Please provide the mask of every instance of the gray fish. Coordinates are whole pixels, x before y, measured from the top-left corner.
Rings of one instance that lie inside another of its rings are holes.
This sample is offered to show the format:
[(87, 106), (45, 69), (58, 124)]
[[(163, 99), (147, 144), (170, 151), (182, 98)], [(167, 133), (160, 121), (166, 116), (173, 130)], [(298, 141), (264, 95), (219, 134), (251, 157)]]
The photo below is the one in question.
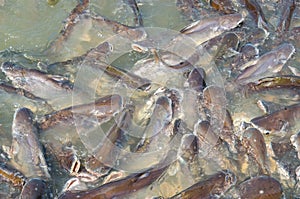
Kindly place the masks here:
[(267, 150), (264, 138), (260, 131), (254, 128), (249, 128), (244, 131), (244, 132), (242, 136), (242, 144), (244, 148), (245, 148), (248, 155), (254, 159), (257, 163), (259, 167), (259, 173), (262, 174), (269, 174), (269, 168), (267, 160)]
[(195, 68), (189, 73), (187, 81), (188, 87), (190, 89), (192, 89), (198, 92), (204, 91), (203, 90), (206, 85), (205, 80), (204, 82), (205, 76), (205, 71), (201, 68)]
[(33, 114), (29, 109), (25, 108), (20, 108), (15, 112), (13, 121), (12, 130), (12, 137), (13, 137), (11, 149), (10, 151), (11, 155), (11, 159), (12, 165), (21, 172), (28, 178), (36, 177), (44, 179), (51, 178), (48, 172), (48, 168), (43, 154), (42, 149), (37, 136), (37, 129), (33, 122)]
[(249, 14), (251, 14), (255, 20), (255, 21), (259, 28), (260, 27), (261, 27), (267, 30), (271, 29), (270, 28), (270, 25), (268, 24), (261, 7), (257, 1), (255, 0), (245, 0), (246, 7), (248, 10)]
[(166, 171), (169, 166), (170, 162), (169, 161), (173, 159), (175, 155), (174, 151), (170, 151), (164, 159), (156, 165), (152, 167), (138, 173), (134, 173), (124, 178), (114, 181), (108, 183), (92, 189), (83, 191), (67, 191), (60, 195), (58, 199), (74, 198), (79, 197), (83, 199), (100, 198), (110, 198), (123, 197), (127, 195), (145, 187), (151, 184), (155, 181)]
[(41, 179), (35, 178), (31, 178), (33, 179), (28, 180), (23, 187), (22, 191), (20, 195), (20, 199), (31, 199), (36, 198), (45, 199), (49, 198), (49, 191), (46, 183)]
[(258, 100), (257, 102), (257, 106), (266, 114), (270, 114), (276, 111), (284, 108), (284, 106), (283, 105), (268, 101), (264, 100)]
[(232, 14), (236, 12), (236, 9), (233, 2), (230, 0), (211, 0), (210, 3), (211, 6), (215, 9), (225, 14)]
[(133, 12), (135, 17), (134, 18), (135, 25), (139, 27), (139, 26), (143, 26), (143, 21), (142, 16), (137, 4), (136, 0), (122, 0), (130, 6)]
[(300, 161), (300, 132), (296, 133), (298, 134), (292, 135), (290, 139), (298, 154), (298, 158)]
[(89, 5), (89, 0), (83, 0), (79, 2), (79, 3), (71, 12), (67, 18), (66, 18), (64, 27), (63, 28), (60, 32), (60, 34), (57, 39), (49, 44), (49, 47), (47, 51), (53, 52), (54, 51), (59, 52), (59, 50), (61, 50), (63, 42), (65, 42), (69, 36), (72, 32), (73, 28), (74, 28), (75, 24), (77, 24), (79, 20), (78, 21), (79, 16), (85, 13), (86, 12)]
[(117, 159), (118, 159), (122, 149), (122, 140), (125, 136), (126, 132), (131, 124), (132, 120), (132, 110), (129, 108), (123, 111), (120, 115), (118, 119), (116, 119), (116, 123), (112, 125), (112, 126), (104, 137), (102, 141), (95, 147), (93, 147), (92, 152), (93, 157), (89, 159), (89, 160), (85, 162), (85, 167), (87, 171), (98, 176), (104, 175), (108, 168), (112, 168), (115, 166)]
[(235, 174), (228, 170), (224, 170), (214, 174), (210, 176), (205, 180), (200, 181), (188, 188), (171, 197), (170, 199), (200, 199), (198, 198), (205, 199), (209, 199), (215, 197), (220, 196), (233, 186), (235, 185), (237, 180)]
[(160, 134), (165, 134), (164, 130), (170, 123), (172, 119), (172, 108), (171, 101), (168, 97), (162, 96), (156, 100), (156, 101), (154, 109), (149, 122), (145, 129), (142, 139), (138, 145), (137, 150), (138, 151), (148, 151), (157, 150), (157, 146), (158, 147), (156, 142), (161, 142), (169, 136), (167, 135), (162, 135)]
[(136, 42), (136, 41), (140, 41), (145, 39), (147, 37), (147, 33), (146, 32), (143, 28), (139, 28), (127, 26), (112, 20), (110, 20), (102, 16), (98, 15), (96, 16), (91, 16), (92, 20), (94, 20), (98, 26), (102, 28), (105, 27), (108, 29), (110, 29), (112, 32), (121, 36), (129, 39)]
[(45, 130), (59, 124), (68, 125), (73, 125), (74, 122), (78, 122), (85, 117), (90, 116), (96, 117), (100, 122), (107, 120), (112, 117), (115, 113), (119, 112), (123, 105), (122, 97), (118, 95), (110, 95), (97, 99), (95, 102), (81, 105), (73, 106), (63, 109), (47, 115), (41, 119), (39, 126), (40, 130)]
[(259, 198), (264, 199), (281, 199), (281, 198), (283, 194), (283, 190), (281, 185), (279, 181), (269, 176), (258, 176), (249, 179), (243, 182), (239, 185), (239, 197), (245, 199), (255, 199)]
[(264, 131), (268, 131), (266, 133), (283, 131), (288, 130), (288, 128), (296, 123), (300, 117), (300, 104), (295, 104), (293, 105), (284, 107), (284, 108), (271, 113), (266, 115), (254, 118), (251, 121), (251, 123)]
[(291, 21), (293, 13), (296, 7), (295, 0), (285, 0), (287, 1), (282, 1), (281, 4), (278, 5), (278, 7), (280, 7), (282, 11), (281, 10), (281, 14), (279, 22), (277, 26), (277, 31), (282, 32), (288, 31), (290, 26)]
[(33, 95), (46, 100), (50, 104), (64, 105), (66, 103), (70, 103), (71, 96), (72, 92), (72, 85), (69, 81), (65, 80), (56, 80), (62, 77), (56, 77), (34, 69), (26, 69), (13, 63), (9, 62), (4, 62), (1, 67), (2, 71), (11, 80), (13, 85), (18, 88), (23, 89), (28, 92), (32, 93)]
[(76, 151), (75, 152), (73, 145), (69, 146), (69, 144), (66, 144), (61, 146), (57, 146), (57, 145), (50, 142), (51, 143), (46, 143), (44, 144), (46, 149), (47, 150), (56, 158), (62, 168), (63, 168), (67, 171), (72, 175), (76, 175), (77, 174), (79, 170), (81, 165), (80, 161), (77, 156)]
[(181, 33), (190, 37), (194, 40), (197, 45), (199, 45), (219, 35), (228, 30), (235, 28), (240, 23), (244, 20), (241, 14), (237, 13), (238, 14), (230, 14), (222, 16), (207, 18), (209, 19), (203, 19), (192, 23), (181, 30), (180, 31)]
[(41, 98), (37, 97), (31, 93), (26, 91), (26, 90), (20, 88), (16, 88), (6, 83), (2, 82), (0, 84), (0, 89), (8, 93), (12, 93), (27, 97), (27, 98), (35, 100), (42, 100)]
[(256, 60), (252, 62), (249, 62), (253, 65), (247, 64), (242, 68), (246, 67), (238, 77), (237, 76), (236, 82), (243, 85), (254, 81), (271, 74), (279, 72), (282, 68), (283, 66), (290, 58), (295, 51), (295, 49), (293, 45), (292, 44), (284, 43), (271, 51), (263, 55)]

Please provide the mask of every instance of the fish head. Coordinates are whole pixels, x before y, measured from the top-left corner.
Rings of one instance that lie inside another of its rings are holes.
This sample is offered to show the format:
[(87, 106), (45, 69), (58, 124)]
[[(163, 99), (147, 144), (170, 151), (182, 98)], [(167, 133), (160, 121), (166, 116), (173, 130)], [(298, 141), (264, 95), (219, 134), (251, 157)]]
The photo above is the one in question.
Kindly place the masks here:
[(232, 14), (226, 15), (222, 17), (219, 18), (220, 22), (220, 27), (221, 27), (226, 30), (228, 30), (234, 28), (244, 20), (243, 16), (241, 14), (237, 13), (236, 14)]

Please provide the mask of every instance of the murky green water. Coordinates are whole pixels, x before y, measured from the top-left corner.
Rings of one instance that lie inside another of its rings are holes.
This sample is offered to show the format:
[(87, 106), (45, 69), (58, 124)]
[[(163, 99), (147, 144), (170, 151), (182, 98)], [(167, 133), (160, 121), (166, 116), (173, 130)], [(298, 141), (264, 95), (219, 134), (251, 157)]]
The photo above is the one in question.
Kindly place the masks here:
[[(74, 0), (62, 0), (53, 6), (48, 6), (47, 1), (35, 0), (3, 0), (0, 5), (0, 62), (9, 61), (17, 62), (27, 68), (43, 69), (43, 65), (66, 60), (83, 54), (90, 49), (111, 38), (114, 33), (99, 26), (89, 19), (83, 19), (78, 22), (67, 41), (61, 49), (48, 53), (46, 51), (50, 43), (54, 41), (63, 27), (63, 22), (78, 2)], [(288, 105), (300, 102), (299, 93), (286, 91), (280, 92), (254, 94), (246, 98), (238, 91), (230, 92), (235, 82), (226, 83), (231, 74), (230, 69), (223, 66), (226, 60), (219, 65), (208, 61), (210, 57), (202, 57), (203, 68), (215, 67), (219, 76), (210, 76), (208, 71), (208, 83), (213, 84), (220, 83), (230, 90), (227, 94), (227, 106), (233, 117), (236, 130), (240, 133), (239, 126), (242, 121), (248, 122), (253, 118), (264, 114), (256, 105), (257, 100), (263, 99)], [(158, 27), (178, 31), (191, 22), (188, 18), (183, 16), (176, 6), (176, 0), (139, 0), (138, 4), (145, 27)], [(0, 133), (1, 137), (0, 144), (7, 148), (11, 142), (11, 127), (14, 111), (19, 107), (29, 107), (38, 117), (52, 111), (41, 102), (0, 91)], [(150, 198), (150, 196), (160, 196), (169, 197), (197, 182), (192, 174), (184, 173), (190, 168), (174, 164), (162, 178), (149, 187), (130, 196), (127, 198)], [(91, 13), (100, 15), (129, 26), (134, 26), (132, 9), (121, 0), (91, 0), (89, 8)], [(82, 101), (87, 102), (94, 97), (112, 93), (123, 93), (118, 86), (109, 91), (108, 85), (115, 81), (103, 75), (101, 81), (90, 83), (92, 94)], [(76, 129), (72, 128), (61, 129), (57, 128), (45, 133), (42, 137), (42, 141), (65, 142), (80, 139), (73, 134)], [(131, 70), (133, 65), (137, 60), (149, 58), (147, 54), (132, 52), (126, 52), (110, 62), (121, 68)], [(59, 194), (64, 183), (69, 177), (65, 172), (59, 171), (57, 162), (52, 162), (52, 174), (54, 185), (54, 195)], [(263, 6), (265, 14), (271, 25), (276, 26), (278, 18), (275, 3), (269, 2)], [(287, 64), (300, 70), (299, 41), (290, 40), (295, 46), (296, 52)], [(133, 102), (142, 104), (147, 102), (147, 96), (142, 93), (137, 93), (131, 89), (128, 94)], [(72, 81), (76, 81), (76, 74), (64, 69), (54, 68), (51, 72), (71, 78)], [(261, 48), (260, 55), (269, 51), (278, 40), (272, 34), (267, 45)], [(300, 22), (299, 8), (297, 7), (291, 27), (299, 26)], [(218, 168), (211, 167), (212, 163), (204, 166), (206, 174), (214, 173)], [(292, 130), (294, 135), (300, 129), (298, 121)], [(161, 80), (165, 74), (170, 75), (168, 71), (161, 70)], [(7, 81), (5, 74), (0, 74), (1, 81)], [(282, 73), (287, 74), (290, 72), (285, 66)], [(178, 85), (184, 84), (184, 79), (178, 79)], [(83, 156), (88, 152), (82, 149), (79, 153)], [(276, 171), (277, 167), (273, 165), (272, 171)], [(217, 12), (210, 10), (214, 17)], [(207, 2), (203, 0), (203, 5), (207, 6)], [(244, 9), (240, 8), (241, 12), (246, 13)], [(157, 80), (156, 85), (163, 83)], [(159, 71), (153, 69), (150, 73)], [(141, 95), (143, 100), (138, 101)], [(118, 54), (118, 48), (114, 49)], [(224, 79), (217, 79), (224, 76)], [(84, 77), (88, 79), (92, 77)]]

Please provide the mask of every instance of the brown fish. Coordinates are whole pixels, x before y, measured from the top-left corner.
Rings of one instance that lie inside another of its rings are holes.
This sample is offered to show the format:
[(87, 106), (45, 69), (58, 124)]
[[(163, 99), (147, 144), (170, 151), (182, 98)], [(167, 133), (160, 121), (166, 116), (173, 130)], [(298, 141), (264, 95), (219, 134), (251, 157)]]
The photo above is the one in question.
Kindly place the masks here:
[(58, 197), (60, 198), (58, 199), (73, 198), (79, 197), (83, 199), (98, 199), (96, 198), (106, 199), (125, 196), (149, 185), (158, 179), (166, 170), (169, 166), (170, 162), (169, 161), (174, 158), (175, 154), (174, 151), (170, 151), (164, 160), (154, 166), (139, 173), (134, 173), (124, 178), (114, 181), (108, 183), (95, 188), (91, 189), (87, 191), (67, 191)]
[(33, 113), (29, 109), (25, 108), (20, 108), (15, 112), (13, 121), (12, 130), (12, 135), (13, 139), (10, 153), (11, 157), (11, 164), (28, 178), (36, 177), (44, 179), (50, 178), (48, 171), (48, 169), (41, 146), (38, 139), (37, 129), (33, 122)]
[(226, 170), (224, 170), (210, 176), (205, 180), (199, 182), (171, 197), (170, 199), (200, 199), (198, 198), (205, 199), (210, 199), (210, 198), (219, 196), (223, 194), (229, 189), (233, 186), (234, 186), (237, 180), (235, 174), (230, 171)]
[(281, 1), (281, 4), (277, 7), (280, 7), (282, 11), (279, 22), (277, 26), (277, 31), (282, 32), (288, 31), (290, 26), (291, 21), (293, 13), (296, 7), (295, 0), (288, 0), (284, 1)]
[(112, 117), (115, 113), (119, 112), (122, 107), (123, 103), (122, 101), (122, 97), (118, 95), (109, 95), (98, 99), (93, 103), (84, 104), (82, 105), (72, 106), (62, 110), (47, 115), (41, 119), (39, 126), (40, 130), (45, 130), (54, 126), (58, 124), (65, 124), (70, 125), (77, 121), (81, 119), (81, 117), (88, 116), (92, 116), (96, 117), (99, 121), (103, 121), (108, 119)]
[(246, 7), (248, 10), (248, 11), (252, 16), (255, 20), (259, 28), (260, 26), (267, 30), (269, 30), (270, 29), (264, 14), (261, 7), (257, 1), (255, 0), (245, 0)]
[(29, 180), (25, 183), (25, 184), (20, 195), (20, 199), (29, 199), (38, 198), (45, 199), (51, 197), (47, 194), (49, 194), (49, 191), (47, 185), (43, 180), (37, 178), (33, 178)]
[(49, 44), (49, 47), (50, 51), (56, 51), (58, 52), (62, 47), (62, 43), (68, 38), (72, 31), (75, 25), (76, 24), (77, 24), (79, 20), (78, 19), (80, 15), (84, 14), (84, 12), (86, 12), (89, 5), (90, 0), (81, 0), (83, 1), (79, 1), (79, 3), (71, 12), (67, 18), (66, 18), (64, 27), (63, 28), (60, 32), (60, 34), (57, 39)]
[(263, 78), (258, 80), (259, 81), (252, 82), (247, 84), (245, 90), (246, 88), (247, 92), (258, 92), (266, 90), (277, 89), (285, 88), (288, 89), (299, 89), (300, 87), (300, 78), (299, 76), (287, 75), (281, 75), (283, 76), (267, 77)]
[(143, 26), (143, 21), (141, 13), (136, 2), (136, 0), (122, 0), (130, 6), (133, 12), (135, 17), (134, 18), (135, 25), (139, 27), (139, 26)]
[(37, 97), (31, 93), (26, 91), (26, 90), (20, 88), (16, 88), (6, 83), (2, 82), (0, 84), (0, 89), (8, 93), (12, 93), (27, 97), (27, 98), (35, 100), (42, 100), (41, 98)]
[(238, 14), (230, 14), (222, 16), (207, 18), (209, 19), (204, 19), (194, 22), (180, 30), (181, 33), (190, 37), (194, 40), (195, 40), (196, 44), (199, 45), (219, 35), (228, 30), (235, 28), (240, 23), (244, 20), (241, 14), (237, 13)]
[(45, 143), (45, 147), (47, 151), (48, 149), (50, 153), (55, 156), (55, 157), (60, 164), (60, 166), (70, 173), (70, 175), (75, 175), (77, 174), (79, 170), (81, 165), (80, 161), (77, 156), (76, 151), (75, 151), (73, 146), (68, 143), (59, 147), (52, 143)]
[(11, 166), (6, 163), (1, 161), (0, 164), (0, 179), (1, 183), (3, 181), (12, 183), (14, 186), (19, 187), (23, 186), (23, 183), (24, 185), (26, 179), (25, 176)]
[(283, 192), (282, 187), (279, 181), (276, 180), (276, 179), (269, 176), (258, 176), (249, 179), (243, 182), (239, 185), (239, 193), (240, 193), (239, 197), (245, 199), (281, 199)]
[(142, 28), (139, 28), (127, 26), (112, 20), (110, 20), (102, 16), (98, 15), (96, 16), (91, 16), (92, 20), (94, 20), (99, 27), (106, 27), (112, 31), (112, 32), (121, 36), (129, 39), (135, 42), (138, 41), (144, 40), (147, 36), (147, 35), (146, 31)]
[(237, 78), (236, 80), (239, 84), (243, 84), (243, 85), (269, 75), (271, 75), (280, 71), (284, 65), (290, 58), (295, 51), (295, 49), (293, 45), (288, 43), (284, 43), (279, 46), (271, 51), (263, 55), (256, 60), (252, 62), (246, 64), (241, 68), (245, 68), (242, 72)]
[(215, 9), (225, 14), (232, 14), (236, 12), (236, 8), (234, 6), (233, 2), (229, 0), (210, 0), (210, 5)]
[(47, 101), (51, 105), (55, 105), (59, 106), (62, 105), (62, 106), (71, 101), (72, 93), (72, 83), (60, 76), (56, 76), (50, 75), (44, 72), (34, 69), (27, 69), (20, 66), (14, 63), (10, 62), (4, 62), (1, 67), (2, 71), (11, 80), (13, 85), (18, 88), (23, 89), (28, 92), (33, 94), (33, 95), (43, 99)]
[(254, 128), (249, 128), (244, 131), (242, 138), (242, 144), (246, 150), (247, 154), (253, 158), (257, 163), (259, 167), (259, 173), (262, 174), (269, 174), (269, 168), (267, 160), (267, 150), (264, 138), (260, 131)]
[(252, 119), (251, 122), (253, 124), (264, 131), (268, 131), (266, 133), (283, 131), (288, 129), (289, 127), (293, 125), (299, 120), (300, 116), (300, 104), (293, 104), (295, 105), (287, 106), (284, 108), (269, 114), (255, 118)]
[(115, 165), (120, 153), (122, 149), (122, 140), (125, 136), (126, 132), (131, 124), (132, 120), (132, 112), (134, 111), (129, 108), (123, 111), (120, 115), (118, 119), (116, 119), (116, 123), (112, 125), (112, 126), (99, 144), (91, 149), (93, 157), (85, 162), (85, 167), (87, 171), (98, 176), (105, 174), (109, 169), (107, 168), (113, 168)]

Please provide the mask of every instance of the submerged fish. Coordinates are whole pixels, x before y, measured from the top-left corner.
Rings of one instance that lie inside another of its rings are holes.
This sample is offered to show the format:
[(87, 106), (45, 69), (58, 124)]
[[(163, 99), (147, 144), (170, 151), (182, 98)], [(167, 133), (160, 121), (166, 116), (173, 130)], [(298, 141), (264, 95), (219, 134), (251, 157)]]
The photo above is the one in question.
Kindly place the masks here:
[(135, 17), (134, 18), (135, 25), (139, 27), (139, 26), (143, 26), (143, 21), (142, 16), (137, 4), (136, 0), (122, 0), (130, 6), (133, 12)]
[(267, 160), (267, 150), (264, 138), (260, 131), (254, 128), (249, 128), (244, 131), (242, 138), (242, 144), (246, 150), (246, 151), (257, 163), (259, 167), (259, 170), (260, 174), (269, 174), (269, 168)]
[(295, 49), (293, 45), (288, 43), (284, 43), (271, 51), (263, 55), (256, 60), (252, 62), (248, 63), (244, 66), (242, 68), (246, 67), (242, 72), (237, 78), (236, 80), (238, 83), (243, 85), (254, 81), (271, 74), (279, 72), (282, 68), (283, 66), (290, 58), (295, 51)]
[(79, 197), (83, 199), (110, 198), (124, 197), (125, 196), (149, 185), (158, 179), (166, 170), (169, 166), (170, 162), (169, 161), (176, 155), (171, 150), (166, 157), (160, 162), (156, 165), (152, 167), (138, 173), (134, 173), (128, 176), (118, 180), (114, 181), (108, 183), (95, 188), (83, 191), (67, 191), (62, 194), (59, 198), (60, 199), (74, 198)]
[(287, 1), (282, 1), (279, 7), (282, 8), (282, 12), (280, 18), (277, 28), (277, 31), (282, 32), (288, 31), (290, 26), (291, 21), (293, 13), (296, 7), (295, 0), (285, 0)]
[(269, 176), (258, 176), (249, 179), (243, 182), (239, 185), (239, 197), (245, 199), (281, 199), (281, 198), (283, 194), (283, 190), (281, 184), (276, 179)]
[(43, 179), (49, 179), (50, 177), (48, 172), (48, 168), (42, 150), (41, 145), (38, 139), (37, 129), (33, 122), (33, 113), (29, 109), (25, 108), (19, 108), (15, 113), (13, 121), (12, 130), (12, 137), (13, 137), (11, 149), (11, 161), (12, 165), (26, 176), (26, 177), (31, 178), (37, 177)]
[(47, 115), (41, 119), (39, 126), (40, 130), (45, 130), (59, 124), (68, 125), (74, 125), (77, 121), (79, 123), (82, 119), (89, 116), (97, 118), (99, 122), (106, 120), (112, 117), (115, 113), (119, 112), (123, 104), (122, 97), (118, 95), (109, 95), (98, 99), (94, 102), (86, 104), (74, 106), (69, 107), (55, 112)]
[(295, 104), (293, 105), (284, 107), (284, 108), (263, 116), (257, 117), (252, 119), (251, 122), (253, 124), (264, 131), (267, 131), (267, 133), (273, 132), (284, 131), (286, 130), (293, 125), (299, 120), (300, 116), (300, 104)]
[(9, 62), (4, 62), (1, 67), (2, 71), (11, 80), (13, 85), (18, 88), (23, 89), (28, 92), (32, 93), (33, 95), (46, 100), (49, 104), (54, 105), (54, 104), (58, 106), (62, 105), (62, 106), (66, 103), (70, 103), (71, 99), (72, 89), (72, 84), (67, 80), (58, 80), (64, 78), (52, 76), (48, 74), (35, 69), (26, 69), (13, 63)]
[(283, 88), (290, 89), (295, 89), (295, 90), (300, 88), (300, 78), (299, 76), (287, 75), (281, 75), (283, 76), (267, 77), (260, 79), (257, 81), (249, 83), (246, 86), (246, 90), (252, 92), (256, 92), (273, 89), (279, 89)]
[(35, 178), (31, 178), (33, 179), (28, 180), (23, 187), (22, 191), (20, 195), (20, 199), (29, 199), (38, 198), (45, 199), (50, 197), (48, 188), (46, 183), (41, 179)]
[(205, 199), (209, 199), (215, 197), (217, 197), (223, 194), (229, 189), (233, 186), (234, 186), (237, 180), (235, 174), (228, 170), (224, 170), (210, 176), (205, 180), (198, 182), (190, 187), (180, 192), (174, 196), (173, 196), (169, 199), (200, 199), (198, 198)]

